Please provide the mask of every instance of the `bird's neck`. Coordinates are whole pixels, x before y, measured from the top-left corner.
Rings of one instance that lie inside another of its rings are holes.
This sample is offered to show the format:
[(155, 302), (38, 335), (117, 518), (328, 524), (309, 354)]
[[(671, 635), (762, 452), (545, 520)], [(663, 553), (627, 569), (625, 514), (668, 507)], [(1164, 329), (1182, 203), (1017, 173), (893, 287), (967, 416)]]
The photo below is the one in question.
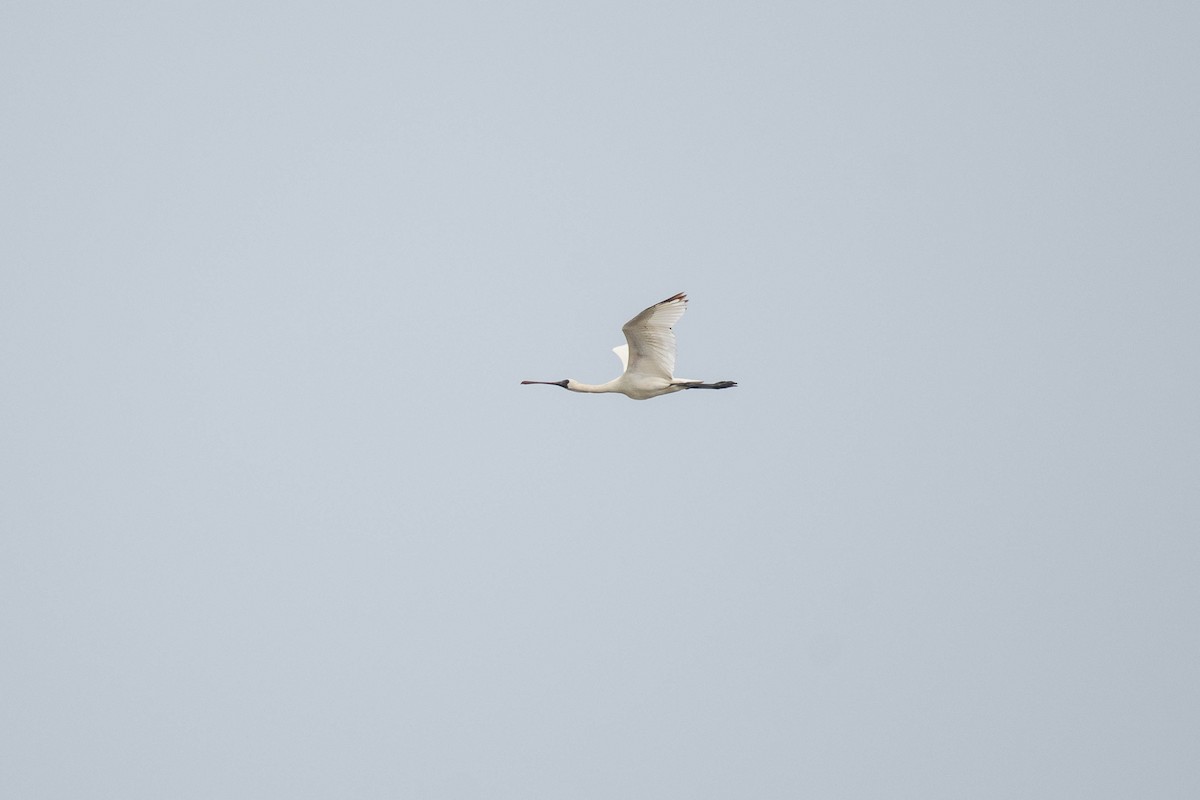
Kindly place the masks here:
[(615, 391), (613, 387), (614, 381), (599, 385), (595, 385), (583, 383), (573, 380), (568, 380), (566, 388), (571, 391), (586, 393), (607, 393)]

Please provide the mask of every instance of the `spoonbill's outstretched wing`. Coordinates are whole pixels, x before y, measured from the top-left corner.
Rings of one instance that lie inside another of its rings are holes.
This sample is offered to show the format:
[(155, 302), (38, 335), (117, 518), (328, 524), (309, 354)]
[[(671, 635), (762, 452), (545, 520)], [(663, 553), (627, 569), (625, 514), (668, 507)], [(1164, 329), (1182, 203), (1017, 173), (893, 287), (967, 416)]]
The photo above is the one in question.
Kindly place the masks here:
[(623, 344), (613, 348), (613, 352), (617, 355), (621, 362), (622, 366), (622, 373), (628, 368), (628, 358), (629, 348), (627, 344)]
[[(676, 354), (676, 340), (672, 329), (686, 310), (687, 298), (685, 293), (680, 293), (644, 310), (624, 325), (622, 329), (627, 341), (627, 355), (626, 374), (659, 377), (669, 381), (673, 379)], [(620, 348), (615, 348), (621, 357)]]

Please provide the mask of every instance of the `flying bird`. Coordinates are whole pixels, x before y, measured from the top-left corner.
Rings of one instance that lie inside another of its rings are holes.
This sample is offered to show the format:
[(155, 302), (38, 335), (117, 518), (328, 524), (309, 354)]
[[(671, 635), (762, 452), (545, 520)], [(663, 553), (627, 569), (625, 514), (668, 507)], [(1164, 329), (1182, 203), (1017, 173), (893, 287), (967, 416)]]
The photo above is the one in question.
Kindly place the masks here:
[(560, 386), (574, 392), (589, 393), (619, 393), (636, 400), (643, 400), (687, 389), (724, 389), (736, 386), (736, 382), (726, 380), (713, 383), (673, 377), (676, 355), (676, 344), (673, 327), (683, 315), (688, 301), (685, 293), (679, 293), (644, 310), (626, 323), (622, 328), (627, 344), (612, 348), (622, 362), (624, 371), (619, 377), (600, 385), (585, 384), (571, 379), (556, 381), (521, 381), (522, 385), (536, 384)]

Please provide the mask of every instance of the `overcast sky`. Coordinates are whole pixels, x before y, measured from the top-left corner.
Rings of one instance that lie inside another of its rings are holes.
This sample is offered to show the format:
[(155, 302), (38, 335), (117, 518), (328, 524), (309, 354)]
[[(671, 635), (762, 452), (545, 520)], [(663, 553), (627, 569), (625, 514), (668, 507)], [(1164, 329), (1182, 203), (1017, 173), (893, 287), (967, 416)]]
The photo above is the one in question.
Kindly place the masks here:
[[(1200, 797), (1200, 106), (1200, 10), (1187, 2), (607, 3), (5, 2), (0, 18), (0, 797), (49, 799), (372, 798), (911, 798), (915, 799)], [(678, 328), (678, 374), (741, 386), (640, 401), (519, 385), (520, 379), (606, 381), (617, 375), (622, 322), (680, 290), (692, 301)]]

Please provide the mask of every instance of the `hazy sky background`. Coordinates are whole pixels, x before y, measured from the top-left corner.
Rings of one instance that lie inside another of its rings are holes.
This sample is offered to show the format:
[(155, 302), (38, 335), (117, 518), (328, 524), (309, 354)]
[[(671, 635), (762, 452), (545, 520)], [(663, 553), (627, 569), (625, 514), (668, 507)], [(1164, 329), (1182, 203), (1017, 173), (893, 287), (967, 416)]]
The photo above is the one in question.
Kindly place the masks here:
[[(1194, 3), (608, 3), (4, 3), (0, 8), (0, 793), (4, 798), (1188, 798), (1200, 797), (1200, 58), (1200, 12)], [(693, 300), (679, 327), (678, 374), (742, 385), (639, 402), (518, 385), (520, 379), (606, 381), (619, 372), (620, 325), (643, 307), (682, 290)]]

